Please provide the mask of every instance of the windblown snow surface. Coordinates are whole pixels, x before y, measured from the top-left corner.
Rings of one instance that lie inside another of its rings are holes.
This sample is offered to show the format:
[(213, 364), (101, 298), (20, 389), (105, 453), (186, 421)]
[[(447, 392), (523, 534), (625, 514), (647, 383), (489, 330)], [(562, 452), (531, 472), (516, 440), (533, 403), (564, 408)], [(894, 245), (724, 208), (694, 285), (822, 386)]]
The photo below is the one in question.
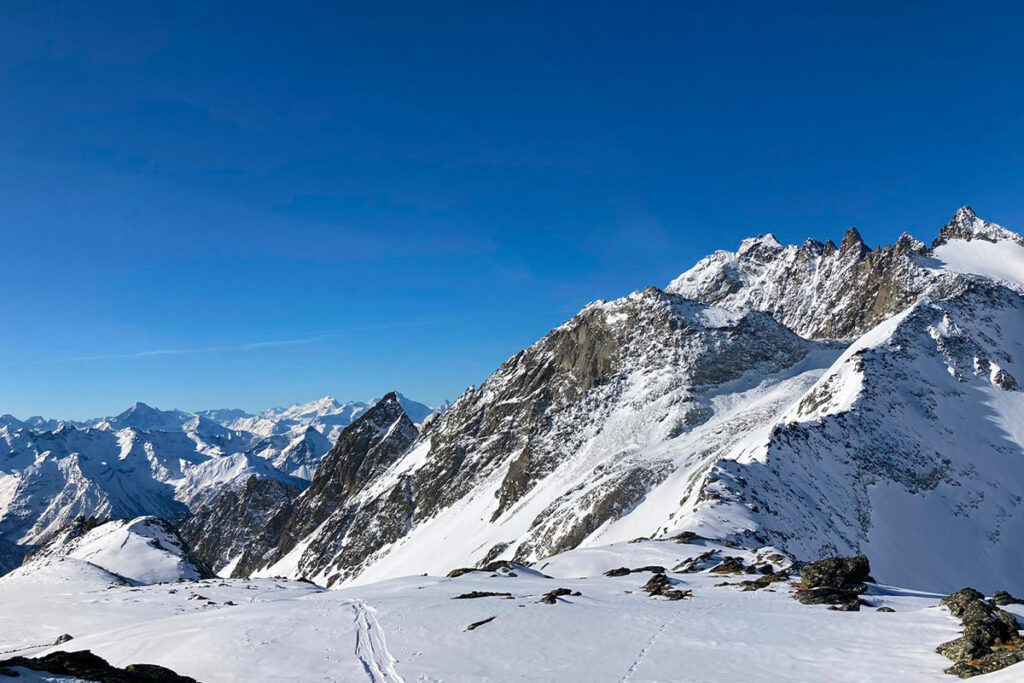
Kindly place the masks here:
[[(803, 606), (789, 597), (788, 583), (750, 593), (722, 583), (749, 577), (670, 571), (682, 561), (712, 551), (753, 561), (756, 553), (707, 542), (641, 541), (570, 551), (518, 571), (471, 572), (455, 578), (424, 576), (400, 578), (360, 587), (326, 591), (306, 583), (273, 579), (204, 581), (134, 587), (117, 583), (117, 578), (81, 561), (48, 559), (34, 569), (0, 578), (0, 650), (36, 656), (55, 649), (89, 649), (119, 667), (134, 662), (156, 663), (209, 683), (236, 681), (564, 681), (568, 682), (713, 681), (729, 682), (826, 681), (948, 681), (946, 659), (932, 652), (937, 644), (957, 637), (959, 622), (938, 606), (939, 595), (881, 585), (872, 586), (864, 598), (873, 605), (891, 607), (896, 613), (830, 611), (821, 606)], [(653, 576), (649, 570), (609, 579), (603, 572), (620, 567), (639, 568), (652, 565), (666, 566), (675, 588), (693, 591), (693, 597), (675, 602), (647, 595), (641, 588)], [(580, 592), (545, 605), (538, 600), (556, 587)], [(1015, 667), (985, 677), (994, 683), (1020, 680)], [(44, 645), (67, 631), (75, 640), (57, 648)], [(474, 591), (510, 595), (457, 599)]]

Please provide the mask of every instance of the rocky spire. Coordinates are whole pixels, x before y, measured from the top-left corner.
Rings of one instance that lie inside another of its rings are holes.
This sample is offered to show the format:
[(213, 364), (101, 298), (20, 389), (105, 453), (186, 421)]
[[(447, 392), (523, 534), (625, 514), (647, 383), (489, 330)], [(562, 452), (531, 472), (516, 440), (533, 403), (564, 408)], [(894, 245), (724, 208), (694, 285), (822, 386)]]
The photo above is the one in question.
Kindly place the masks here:
[(859, 258), (870, 251), (864, 242), (861, 235), (856, 227), (851, 227), (845, 234), (840, 246), (840, 254), (845, 255), (851, 253), (855, 253)]

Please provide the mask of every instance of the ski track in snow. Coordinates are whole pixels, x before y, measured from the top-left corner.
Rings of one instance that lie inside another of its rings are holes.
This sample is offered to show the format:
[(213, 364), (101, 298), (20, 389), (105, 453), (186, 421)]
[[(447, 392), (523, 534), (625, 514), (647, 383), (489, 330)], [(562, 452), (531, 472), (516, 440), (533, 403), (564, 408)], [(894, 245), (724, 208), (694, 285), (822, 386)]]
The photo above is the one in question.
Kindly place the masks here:
[(678, 610), (675, 615), (670, 619), (662, 624), (658, 630), (654, 633), (638, 654), (637, 657), (625, 674), (620, 678), (618, 683), (628, 683), (641, 664), (655, 642), (659, 637), (676, 619), (680, 613)]
[(353, 610), (357, 627), (355, 653), (360, 660), (371, 683), (405, 683), (405, 679), (398, 673), (395, 667), (396, 661), (387, 648), (383, 630), (374, 615), (374, 609), (361, 600), (354, 600), (349, 603)]

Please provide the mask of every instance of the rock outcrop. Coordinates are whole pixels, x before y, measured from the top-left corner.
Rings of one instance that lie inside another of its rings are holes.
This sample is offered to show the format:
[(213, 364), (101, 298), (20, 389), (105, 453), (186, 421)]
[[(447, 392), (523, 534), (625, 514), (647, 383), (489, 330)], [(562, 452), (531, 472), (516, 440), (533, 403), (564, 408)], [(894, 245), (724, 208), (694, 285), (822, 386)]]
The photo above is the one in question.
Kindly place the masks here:
[(0, 661), (0, 676), (9, 677), (13, 680), (20, 678), (16, 669), (21, 668), (36, 672), (73, 677), (77, 680), (92, 681), (99, 683), (199, 683), (195, 679), (177, 674), (173, 671), (161, 666), (149, 664), (131, 664), (124, 668), (114, 667), (105, 660), (87, 650), (71, 652), (54, 652), (38, 658), (16, 657)]
[(1019, 633), (1020, 625), (1013, 615), (986, 601), (981, 593), (971, 588), (965, 588), (941, 600), (941, 604), (949, 609), (951, 614), (961, 620), (964, 630), (961, 637), (938, 646), (935, 651), (954, 661), (954, 665), (945, 671), (963, 678), (967, 678), (1001, 669), (1024, 660), (1024, 642)]

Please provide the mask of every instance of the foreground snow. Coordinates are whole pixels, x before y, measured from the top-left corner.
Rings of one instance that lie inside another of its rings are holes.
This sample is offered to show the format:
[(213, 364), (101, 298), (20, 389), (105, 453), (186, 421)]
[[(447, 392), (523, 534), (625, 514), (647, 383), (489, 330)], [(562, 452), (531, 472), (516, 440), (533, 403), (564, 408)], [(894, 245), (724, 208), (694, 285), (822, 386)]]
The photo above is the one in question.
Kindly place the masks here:
[[(896, 613), (879, 613), (867, 606), (861, 612), (843, 613), (796, 603), (784, 582), (753, 593), (720, 584), (750, 576), (668, 573), (681, 589), (693, 590), (693, 598), (677, 601), (649, 597), (641, 588), (652, 575), (647, 571), (609, 579), (602, 572), (619, 567), (672, 566), (710, 550), (752, 561), (753, 553), (705, 542), (643, 541), (570, 551), (538, 564), (533, 571), (468, 573), (456, 578), (410, 577), (328, 592), (307, 583), (272, 579), (199, 581), (136, 587), (112, 584), (111, 576), (83, 561), (46, 559), (32, 569), (0, 578), (0, 650), (36, 655), (57, 649), (89, 649), (117, 666), (140, 662), (160, 664), (203, 681), (579, 681), (949, 681), (947, 660), (933, 652), (936, 645), (956, 637), (960, 623), (937, 605), (941, 596), (877, 585), (864, 597), (876, 606), (890, 606)], [(543, 594), (560, 587), (581, 592), (550, 605), (537, 602)], [(1019, 665), (985, 677), (995, 683), (1020, 680)], [(67, 631), (75, 640), (57, 648), (35, 647)], [(512, 597), (452, 598), (473, 591), (510, 593)], [(471, 631), (468, 626), (494, 617)]]

